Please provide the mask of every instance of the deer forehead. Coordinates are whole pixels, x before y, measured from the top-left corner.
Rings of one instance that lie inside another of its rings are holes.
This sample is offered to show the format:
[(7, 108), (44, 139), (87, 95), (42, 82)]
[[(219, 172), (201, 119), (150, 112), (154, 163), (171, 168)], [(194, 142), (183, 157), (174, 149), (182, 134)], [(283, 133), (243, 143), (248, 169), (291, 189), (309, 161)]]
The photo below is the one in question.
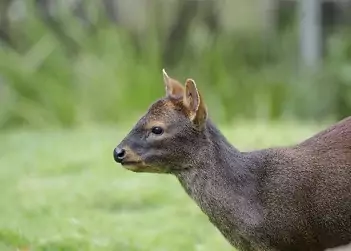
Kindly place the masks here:
[(148, 111), (145, 115), (145, 127), (150, 128), (153, 126), (160, 126), (175, 122), (182, 114), (187, 116), (187, 111), (184, 106), (181, 98), (175, 99), (165, 98), (157, 101), (151, 105)]
[(161, 99), (152, 104), (147, 113), (147, 116), (150, 118), (156, 118), (160, 119), (164, 118), (166, 119), (174, 115), (174, 112), (177, 111), (181, 110), (181, 106), (180, 102), (177, 102), (167, 98), (165, 99)]

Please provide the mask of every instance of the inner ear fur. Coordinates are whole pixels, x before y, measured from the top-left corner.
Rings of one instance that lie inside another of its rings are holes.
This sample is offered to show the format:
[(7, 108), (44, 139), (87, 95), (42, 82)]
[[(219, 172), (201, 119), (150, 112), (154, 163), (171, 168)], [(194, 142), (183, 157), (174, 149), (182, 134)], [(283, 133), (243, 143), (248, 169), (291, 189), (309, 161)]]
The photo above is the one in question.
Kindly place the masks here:
[(189, 111), (189, 119), (193, 121), (195, 125), (201, 126), (204, 124), (207, 118), (207, 108), (200, 93), (197, 88), (194, 80), (189, 78), (188, 80), (187, 78), (185, 85), (185, 89), (183, 98), (183, 102)]

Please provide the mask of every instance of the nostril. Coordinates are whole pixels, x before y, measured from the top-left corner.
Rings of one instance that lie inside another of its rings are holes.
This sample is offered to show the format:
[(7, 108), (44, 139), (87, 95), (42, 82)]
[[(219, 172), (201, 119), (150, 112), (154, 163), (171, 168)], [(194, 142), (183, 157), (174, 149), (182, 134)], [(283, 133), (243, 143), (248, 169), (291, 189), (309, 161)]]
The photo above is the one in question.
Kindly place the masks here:
[(114, 154), (114, 160), (119, 163), (121, 163), (125, 156), (126, 151), (123, 149), (116, 147), (114, 150), (113, 156)]
[(117, 154), (117, 155), (119, 158), (123, 158), (125, 154), (125, 150), (124, 149), (120, 149), (120, 150)]

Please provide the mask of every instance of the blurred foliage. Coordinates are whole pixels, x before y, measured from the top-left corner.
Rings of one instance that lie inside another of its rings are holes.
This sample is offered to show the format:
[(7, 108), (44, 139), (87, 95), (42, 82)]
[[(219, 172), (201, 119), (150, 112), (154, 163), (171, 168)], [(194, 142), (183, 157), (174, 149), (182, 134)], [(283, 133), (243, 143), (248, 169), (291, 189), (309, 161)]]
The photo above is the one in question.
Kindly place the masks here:
[(313, 74), (302, 74), (299, 68), (297, 28), (293, 25), (288, 26), (276, 33), (270, 33), (260, 29), (245, 29), (235, 32), (222, 29), (210, 15), (211, 6), (183, 2), (174, 25), (170, 30), (160, 28), (159, 9), (154, 6), (148, 14), (149, 19), (145, 30), (141, 32), (132, 31), (122, 24), (111, 19), (97, 2), (89, 1), (84, 12), (90, 18), (80, 16), (66, 8), (56, 8), (56, 19), (51, 18), (43, 9), (43, 1), (24, 1), (27, 9), (26, 16), (11, 24), (11, 37), (0, 48), (0, 128), (11, 128), (18, 126), (45, 127), (49, 126), (68, 127), (90, 123), (111, 123), (124, 121), (145, 111), (151, 102), (165, 94), (162, 80), (161, 69), (165, 67), (169, 75), (183, 81), (189, 76), (195, 79), (210, 109), (211, 116), (222, 122), (227, 122), (237, 118), (257, 118), (271, 120), (286, 118), (316, 119), (341, 118), (349, 114), (351, 107), (351, 34), (347, 28), (328, 37), (325, 61), (319, 70)]

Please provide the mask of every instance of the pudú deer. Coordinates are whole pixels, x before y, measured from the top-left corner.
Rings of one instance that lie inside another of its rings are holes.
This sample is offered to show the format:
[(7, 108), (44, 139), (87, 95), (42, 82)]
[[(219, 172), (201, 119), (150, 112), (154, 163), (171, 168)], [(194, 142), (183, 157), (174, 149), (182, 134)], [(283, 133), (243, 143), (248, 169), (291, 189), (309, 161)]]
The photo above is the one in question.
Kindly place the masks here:
[(292, 146), (268, 148), (249, 152), (241, 152), (230, 144), (208, 117), (208, 112), (202, 96), (198, 90), (193, 79), (187, 79), (184, 86), (170, 76), (163, 70), (163, 77), (166, 91), (166, 95), (152, 104), (147, 112), (113, 151), (114, 160), (132, 172), (166, 173), (175, 175), (187, 193), (234, 248), (246, 251), (256, 250), (293, 251), (298, 250), (319, 251), (346, 245), (351, 242), (351, 117), (346, 118), (325, 130), (298, 144)]

